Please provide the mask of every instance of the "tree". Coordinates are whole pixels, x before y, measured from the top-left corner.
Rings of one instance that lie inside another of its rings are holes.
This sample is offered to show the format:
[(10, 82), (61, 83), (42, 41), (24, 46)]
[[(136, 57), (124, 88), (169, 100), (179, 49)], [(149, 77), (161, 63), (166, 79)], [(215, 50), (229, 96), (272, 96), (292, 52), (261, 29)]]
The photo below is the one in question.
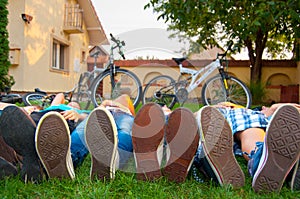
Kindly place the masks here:
[(169, 23), (169, 29), (183, 34), (188, 37), (194, 37), (199, 45), (205, 48), (209, 46), (216, 46), (218, 42), (233, 40), (238, 51), (245, 46), (248, 50), (248, 54), (251, 65), (251, 81), (259, 81), (261, 77), (262, 60), (262, 56), (265, 49), (272, 55), (282, 53), (284, 49), (292, 49), (298, 38), (300, 38), (300, 5), (299, 0), (207, 0), (150, 0), (145, 9), (152, 7), (159, 15), (158, 20), (162, 19)]
[(9, 54), (9, 46), (7, 26), (8, 22), (8, 11), (6, 6), (8, 2), (8, 0), (1, 0), (0, 3), (0, 91), (3, 91), (7, 89), (5, 88), (10, 88), (14, 84), (14, 80), (12, 76), (8, 75), (8, 71), (10, 66), (9, 58), (8, 60)]

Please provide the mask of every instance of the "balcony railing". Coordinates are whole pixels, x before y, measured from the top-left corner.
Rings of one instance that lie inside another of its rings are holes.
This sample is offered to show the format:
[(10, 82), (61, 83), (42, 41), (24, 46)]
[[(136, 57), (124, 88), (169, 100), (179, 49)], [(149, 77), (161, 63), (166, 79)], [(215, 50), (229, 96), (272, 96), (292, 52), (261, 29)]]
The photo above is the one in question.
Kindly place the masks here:
[(83, 11), (79, 6), (79, 4), (74, 5), (70, 4), (66, 4), (65, 6), (64, 23), (64, 31), (71, 34), (76, 33), (83, 33), (83, 28), (82, 30), (83, 22)]

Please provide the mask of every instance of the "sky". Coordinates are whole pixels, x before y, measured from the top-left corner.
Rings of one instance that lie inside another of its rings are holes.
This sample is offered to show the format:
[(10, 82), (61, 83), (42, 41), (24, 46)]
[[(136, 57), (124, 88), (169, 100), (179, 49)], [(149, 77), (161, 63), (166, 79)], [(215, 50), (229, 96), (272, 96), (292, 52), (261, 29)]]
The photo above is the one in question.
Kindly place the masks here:
[[(188, 44), (179, 43), (176, 39), (169, 39), (170, 32), (167, 31), (167, 24), (162, 20), (157, 20), (158, 14), (153, 12), (153, 8), (151, 7), (145, 10), (144, 7), (148, 2), (150, 0), (92, 0), (94, 6), (100, 21), (108, 39), (110, 38), (110, 32), (119, 39), (124, 40), (126, 44), (125, 49), (125, 53), (126, 59), (135, 59), (142, 56), (145, 59), (149, 58), (170, 59), (173, 57), (183, 57), (188, 48)], [(236, 59), (248, 59), (247, 51), (243, 50), (240, 54), (232, 56)], [(109, 51), (109, 46), (102, 46), (108, 51)]]
[[(148, 3), (148, 0), (92, 0), (94, 6), (103, 28), (108, 38), (111, 32), (117, 38), (125, 41), (126, 44), (125, 49), (125, 53), (126, 59), (133, 59), (139, 57), (144, 57), (164, 59), (170, 59), (173, 57), (182, 57), (182, 53), (178, 53), (185, 45), (170, 39), (169, 38), (169, 32), (166, 31), (167, 27), (163, 20), (157, 20), (158, 13), (153, 13), (153, 9), (151, 8), (144, 10), (144, 6)], [(108, 50), (110, 47), (103, 47)]]

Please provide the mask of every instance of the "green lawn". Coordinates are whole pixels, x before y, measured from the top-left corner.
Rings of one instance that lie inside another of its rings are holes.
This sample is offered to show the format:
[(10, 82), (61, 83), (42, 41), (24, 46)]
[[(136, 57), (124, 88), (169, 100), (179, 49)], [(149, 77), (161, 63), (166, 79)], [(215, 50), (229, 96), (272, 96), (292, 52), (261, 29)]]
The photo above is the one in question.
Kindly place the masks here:
[[(159, 198), (231, 198), (252, 198), (300, 198), (300, 192), (291, 192), (289, 188), (285, 185), (280, 193), (262, 194), (255, 193), (251, 188), (251, 180), (246, 172), (246, 185), (242, 188), (233, 190), (230, 186), (224, 187), (220, 187), (208, 181), (204, 183), (198, 183), (190, 177), (183, 183), (179, 184), (167, 181), (164, 177), (154, 182), (150, 182), (136, 181), (134, 173), (126, 173), (122, 171), (117, 171), (116, 176), (114, 180), (105, 182), (97, 181), (91, 181), (89, 177), (90, 167), (90, 157), (88, 156), (83, 165), (76, 170), (76, 178), (74, 181), (67, 179), (57, 180), (59, 179), (51, 179), (38, 184), (33, 184), (31, 183), (25, 184), (17, 177), (5, 179), (0, 181), (0, 198), (83, 198)], [(243, 159), (239, 157), (239, 161), (244, 171), (246, 168), (245, 163)]]
[[(178, 184), (167, 181), (167, 179), (163, 177), (155, 182), (149, 182), (137, 181), (133, 172), (116, 171), (116, 176), (114, 180), (105, 182), (99, 181), (91, 181), (89, 177), (90, 169), (90, 156), (88, 156), (81, 167), (80, 167), (75, 171), (76, 177), (74, 181), (67, 179), (54, 179), (46, 180), (39, 184), (24, 183), (17, 177), (0, 180), (0, 198), (32, 198), (36, 199), (45, 198), (125, 198), (173, 198), (227, 198), (233, 199), (236, 198), (268, 198), (266, 199), (275, 198), (300, 198), (300, 192), (291, 192), (290, 188), (285, 184), (280, 193), (258, 194), (253, 191), (251, 187), (251, 179), (246, 170), (246, 161), (241, 157), (237, 157), (246, 177), (246, 184), (244, 187), (237, 189), (233, 189), (229, 186), (221, 187), (209, 181), (202, 183), (197, 183), (190, 175), (184, 183)], [(129, 164), (129, 167), (133, 167), (134, 163), (132, 159)]]

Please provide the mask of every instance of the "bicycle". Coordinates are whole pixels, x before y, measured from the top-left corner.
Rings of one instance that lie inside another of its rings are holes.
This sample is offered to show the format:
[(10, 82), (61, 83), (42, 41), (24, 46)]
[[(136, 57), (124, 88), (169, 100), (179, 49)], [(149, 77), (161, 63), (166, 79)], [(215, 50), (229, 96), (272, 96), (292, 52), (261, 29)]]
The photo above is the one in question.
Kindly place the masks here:
[(22, 102), (22, 98), (20, 94), (12, 93), (10, 93), (10, 89), (11, 90), (9, 87), (5, 87), (3, 92), (0, 93), (0, 102), (9, 103), (13, 103), (13, 104), (17, 103), (21, 103)]
[(230, 43), (225, 53), (217, 53), (217, 57), (216, 60), (198, 70), (188, 68), (184, 67), (182, 63), (187, 59), (185, 58), (173, 58), (179, 67), (180, 71), (180, 75), (177, 81), (176, 81), (171, 77), (167, 75), (162, 75), (152, 78), (145, 87), (142, 98), (142, 103), (155, 102), (162, 105), (166, 105), (168, 108), (172, 109), (177, 102), (181, 107), (187, 101), (192, 103), (196, 98), (196, 103), (199, 104), (199, 101), (196, 96), (194, 99), (189, 99), (189, 95), (194, 90), (210, 75), (217, 69), (219, 74), (207, 80), (205, 84), (203, 85), (201, 93), (202, 103), (205, 105), (214, 105), (220, 102), (230, 102), (250, 108), (252, 101), (252, 96), (247, 86), (239, 79), (228, 74), (225, 68), (228, 68), (228, 61), (226, 57), (227, 53), (231, 48), (233, 42)]
[[(91, 108), (91, 104), (95, 107), (99, 106), (103, 100), (110, 99), (114, 99), (123, 94), (127, 94), (131, 99), (133, 103), (134, 107), (137, 107), (141, 97), (142, 93), (142, 89), (140, 81), (136, 75), (132, 72), (126, 69), (122, 69), (114, 64), (114, 50), (118, 48), (118, 52), (124, 60), (125, 58), (123, 51), (123, 46), (125, 46), (125, 42), (115, 38), (111, 33), (111, 39), (114, 43), (110, 49), (109, 61), (104, 68), (96, 68), (96, 60), (100, 52), (97, 52), (92, 55), (95, 59), (94, 69), (90, 73), (89, 71), (82, 73), (79, 79), (78, 83), (74, 88), (69, 91), (65, 92), (65, 96), (70, 96), (66, 99), (69, 101), (73, 100), (79, 102), (81, 109), (87, 110)], [(44, 107), (51, 105), (51, 94), (49, 97), (46, 93), (38, 91), (34, 91), (36, 92), (26, 94), (23, 98), (24, 103), (27, 105), (40, 104)]]

